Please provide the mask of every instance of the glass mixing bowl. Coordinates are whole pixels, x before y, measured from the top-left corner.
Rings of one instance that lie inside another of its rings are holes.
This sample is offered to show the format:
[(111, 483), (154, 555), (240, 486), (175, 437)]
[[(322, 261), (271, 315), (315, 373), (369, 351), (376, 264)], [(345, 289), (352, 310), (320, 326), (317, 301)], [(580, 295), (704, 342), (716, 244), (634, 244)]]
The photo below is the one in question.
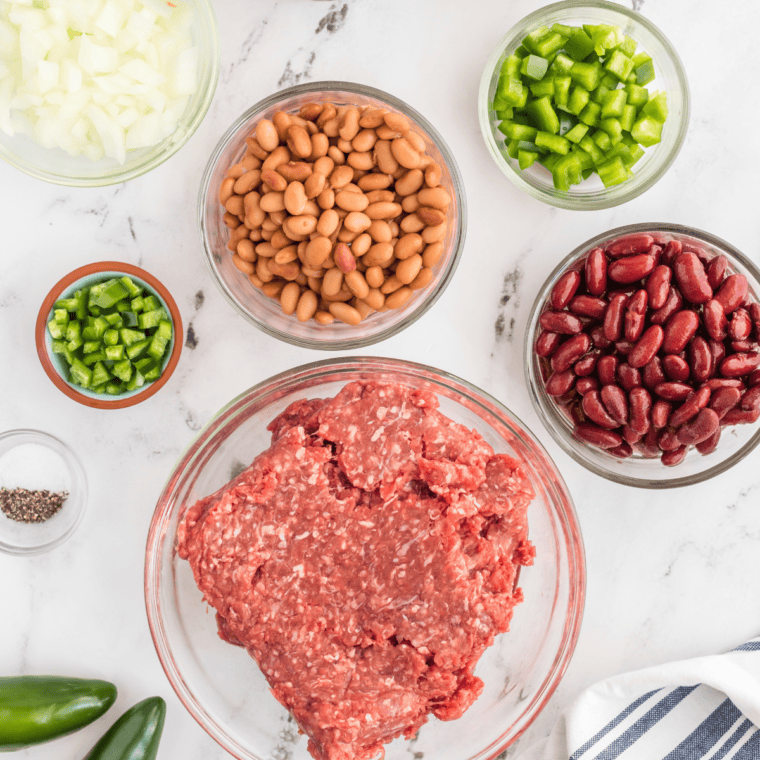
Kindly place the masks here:
[(443, 414), (481, 434), (497, 453), (507, 453), (522, 461), (537, 495), (528, 510), (530, 537), (538, 552), (534, 566), (523, 568), (519, 579), (526, 601), (515, 609), (511, 632), (497, 637), (474, 671), (486, 684), (481, 696), (459, 721), (442, 722), (432, 718), (411, 742), (399, 738), (386, 747), (386, 760), (408, 759), (410, 750), (443, 760), (484, 760), (496, 757), (528, 727), (555, 690), (571, 658), (579, 632), (585, 596), (584, 547), (571, 499), (556, 466), (530, 432), (500, 403), (472, 385), (449, 374), (418, 364), (390, 359), (360, 358), (323, 361), (289, 370), (246, 391), (221, 410), (196, 437), (173, 470), (157, 504), (148, 537), (145, 570), (146, 609), (154, 643), (165, 672), (183, 704), (210, 735), (238, 760), (308, 759), (307, 738), (299, 735), (294, 721), (272, 695), (254, 660), (243, 650), (219, 639), (213, 610), (203, 602), (188, 563), (176, 557), (177, 525), (190, 505), (224, 485), (271, 444), (266, 425), (296, 399), (334, 396), (347, 382), (363, 378), (392, 380), (413, 387), (424, 387), (437, 393)]
[(156, 145), (129, 151), (124, 165), (108, 157), (95, 161), (83, 156), (70, 156), (60, 148), (50, 149), (44, 148), (25, 134), (9, 136), (0, 129), (0, 157), (13, 166), (36, 178), (60, 185), (79, 187), (95, 187), (117, 184), (142, 175), (155, 168), (172, 156), (189, 140), (204, 118), (213, 98), (217, 83), (220, 65), (219, 39), (215, 12), (211, 0), (186, 0), (192, 7), (196, 16), (191, 28), (194, 43), (198, 50), (197, 86), (174, 133)]
[[(595, 210), (616, 206), (635, 198), (656, 183), (665, 173), (675, 159), (684, 141), (688, 125), (690, 108), (689, 89), (685, 72), (677, 52), (661, 31), (644, 16), (619, 4), (602, 0), (564, 0), (541, 8), (522, 19), (505, 35), (491, 55), (485, 68), (479, 88), (478, 111), (482, 134), (492, 157), (502, 171), (513, 183), (533, 197), (551, 205), (566, 209)], [(654, 60), (656, 79), (646, 86), (650, 91), (663, 90), (667, 93), (669, 114), (664, 126), (661, 143), (645, 149), (645, 154), (633, 167), (634, 177), (620, 184), (606, 189), (596, 174), (565, 192), (555, 189), (551, 173), (538, 163), (526, 170), (520, 170), (517, 160), (509, 157), (503, 135), (498, 129), (499, 121), (491, 107), (503, 61), (519, 47), (523, 38), (530, 32), (542, 26), (551, 26), (556, 23), (577, 26), (585, 24), (608, 24), (621, 27), (624, 33), (637, 41), (640, 51), (646, 51)]]
[[(464, 186), (455, 160), (443, 138), (421, 114), (401, 100), (374, 88), (346, 82), (326, 81), (299, 85), (276, 93), (261, 101), (240, 116), (221, 139), (209, 161), (201, 184), (198, 215), (206, 263), (214, 281), (233, 308), (255, 326), (278, 339), (308, 348), (330, 350), (360, 348), (385, 339), (403, 330), (427, 312), (443, 293), (453, 277), (464, 245), (466, 225), (466, 212)], [(227, 244), (230, 232), (223, 221), (224, 210), (218, 199), (220, 186), (227, 170), (242, 158), (246, 149), (245, 141), (261, 118), (270, 118), (277, 111), (297, 112), (301, 106), (310, 102), (382, 107), (404, 114), (424, 139), (427, 153), (442, 167), (441, 183), (452, 199), (448, 212), (448, 228), (442, 257), (435, 267), (433, 279), (428, 286), (416, 292), (403, 308), (374, 313), (355, 327), (337, 321), (329, 325), (318, 325), (312, 320), (302, 323), (282, 311), (279, 301), (268, 297), (249, 282), (246, 276), (235, 267)]]

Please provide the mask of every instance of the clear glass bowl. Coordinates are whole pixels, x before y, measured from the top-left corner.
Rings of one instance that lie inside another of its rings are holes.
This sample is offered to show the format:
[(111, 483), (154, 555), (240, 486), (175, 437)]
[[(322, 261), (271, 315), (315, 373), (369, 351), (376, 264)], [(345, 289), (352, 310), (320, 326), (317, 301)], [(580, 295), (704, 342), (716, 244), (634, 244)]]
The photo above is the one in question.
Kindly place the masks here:
[(519, 582), (525, 593), (525, 602), (516, 608), (510, 633), (499, 636), (481, 660), (475, 672), (486, 682), (483, 694), (461, 719), (449, 723), (432, 719), (411, 743), (400, 738), (387, 746), (386, 760), (403, 760), (412, 751), (443, 760), (487, 759), (497, 756), (525, 730), (554, 692), (571, 658), (578, 635), (585, 597), (585, 571), (583, 543), (572, 502), (559, 472), (534, 436), (499, 402), (463, 380), (423, 365), (388, 359), (362, 358), (329, 360), (303, 366), (274, 377), (238, 396), (212, 419), (190, 445), (171, 474), (157, 505), (148, 536), (145, 571), (146, 610), (153, 639), (164, 670), (183, 704), (210, 735), (238, 760), (268, 760), (279, 757), (307, 760), (306, 737), (299, 737), (294, 721), (272, 695), (254, 660), (245, 651), (218, 638), (214, 613), (203, 601), (187, 562), (176, 557), (176, 528), (186, 509), (198, 499), (219, 489), (271, 444), (266, 425), (295, 399), (333, 396), (348, 382), (362, 378), (386, 379), (414, 387), (425, 387), (437, 393), (443, 414), (479, 432), (496, 451), (513, 455), (522, 461), (538, 494), (529, 508), (530, 537), (538, 550), (535, 566), (523, 568)]
[(193, 134), (205, 116), (215, 93), (220, 65), (220, 53), (218, 32), (214, 7), (211, 0), (187, 0), (194, 10), (196, 18), (191, 28), (194, 43), (198, 48), (198, 85), (175, 132), (157, 145), (129, 151), (124, 165), (110, 158), (93, 161), (84, 156), (71, 156), (61, 149), (48, 149), (41, 146), (24, 133), (10, 137), (0, 130), (0, 157), (13, 166), (38, 179), (60, 185), (80, 187), (95, 187), (121, 183), (139, 176), (157, 167), (177, 152)]
[[(502, 172), (516, 185), (533, 197), (551, 205), (566, 209), (595, 210), (612, 207), (633, 199), (655, 184), (665, 174), (680, 150), (688, 128), (690, 105), (689, 87), (683, 66), (676, 51), (659, 29), (641, 14), (616, 3), (599, 0), (564, 0), (541, 8), (525, 17), (508, 32), (490, 56), (482, 77), (479, 90), (478, 109), (481, 130), (489, 151)], [(667, 93), (669, 114), (663, 130), (661, 143), (645, 149), (645, 155), (633, 166), (634, 178), (607, 189), (596, 174), (566, 192), (554, 189), (551, 173), (538, 163), (523, 172), (516, 161), (508, 156), (504, 136), (497, 128), (499, 121), (491, 107), (503, 61), (518, 48), (526, 34), (543, 25), (551, 26), (554, 22), (575, 26), (585, 24), (609, 24), (618, 26), (652, 57), (657, 78), (647, 86), (650, 91), (663, 90)]]
[[(0, 551), (19, 556), (29, 556), (43, 553), (60, 545), (72, 535), (82, 520), (87, 502), (87, 481), (81, 461), (71, 448), (58, 438), (40, 431), (19, 429), (0, 433), (0, 487), (9, 489), (20, 488), (35, 490), (66, 491), (69, 495), (57, 513), (44, 522), (28, 524), (12, 520), (0, 510)], [(14, 467), (12, 472), (2, 462), (3, 457), (17, 447), (33, 447), (49, 448), (61, 461), (60, 469), (52, 466), (51, 470), (61, 469), (59, 473), (44, 470), (34, 475), (27, 474)]]
[[(88, 407), (102, 409), (119, 409), (135, 405), (154, 395), (166, 384), (178, 364), (183, 345), (183, 327), (180, 312), (174, 299), (162, 283), (145, 270), (123, 262), (105, 261), (83, 266), (68, 274), (53, 286), (44, 300), (39, 310), (35, 327), (35, 338), (38, 357), (45, 372), (57, 388), (70, 398)], [(173, 333), (162, 361), (161, 375), (154, 381), (147, 383), (140, 388), (114, 396), (96, 393), (70, 382), (68, 365), (63, 356), (52, 351), (52, 337), (46, 326), (53, 317), (54, 304), (58, 299), (73, 297), (77, 290), (113, 277), (120, 277), (126, 274), (137, 284), (156, 296), (172, 320)]]
[(729, 272), (745, 274), (749, 284), (749, 294), (760, 302), (760, 271), (750, 259), (724, 240), (695, 228), (665, 223), (640, 223), (612, 229), (596, 236), (577, 247), (557, 266), (542, 286), (533, 305), (526, 330), (524, 362), (526, 379), (532, 403), (543, 423), (556, 442), (577, 462), (593, 472), (615, 482), (635, 487), (660, 489), (694, 485), (724, 472), (751, 453), (760, 442), (760, 424), (744, 424), (723, 428), (717, 450), (704, 457), (691, 446), (683, 463), (673, 467), (664, 466), (659, 459), (649, 459), (637, 454), (626, 459), (621, 459), (576, 439), (573, 435), (573, 423), (557, 402), (546, 393), (541, 376), (540, 358), (532, 348), (541, 329), (537, 321), (548, 303), (551, 291), (560, 276), (570, 268), (579, 269), (586, 253), (596, 246), (602, 247), (615, 238), (634, 233), (649, 233), (657, 240), (665, 242), (671, 239), (694, 243), (714, 255), (723, 254), (729, 260)]
[[(203, 178), (199, 197), (198, 216), (206, 263), (214, 281), (230, 304), (246, 319), (267, 334), (293, 344), (313, 349), (336, 350), (359, 348), (381, 341), (401, 331), (421, 317), (440, 297), (453, 277), (464, 245), (466, 226), (465, 192), (459, 169), (445, 141), (430, 123), (412, 107), (387, 93), (366, 86), (345, 82), (325, 81), (299, 85), (276, 93), (261, 101), (239, 117), (222, 138), (210, 158)], [(245, 140), (261, 118), (271, 118), (276, 111), (298, 111), (302, 105), (310, 102), (359, 105), (388, 108), (406, 115), (425, 140), (427, 151), (443, 169), (441, 182), (453, 200), (449, 208), (449, 225), (442, 258), (436, 266), (433, 280), (427, 287), (418, 291), (403, 308), (372, 314), (356, 327), (337, 322), (321, 326), (311, 320), (305, 323), (284, 314), (278, 301), (267, 297), (250, 283), (245, 275), (235, 268), (228, 248), (229, 230), (223, 222), (223, 209), (218, 200), (219, 188), (228, 168), (239, 161), (245, 153)]]

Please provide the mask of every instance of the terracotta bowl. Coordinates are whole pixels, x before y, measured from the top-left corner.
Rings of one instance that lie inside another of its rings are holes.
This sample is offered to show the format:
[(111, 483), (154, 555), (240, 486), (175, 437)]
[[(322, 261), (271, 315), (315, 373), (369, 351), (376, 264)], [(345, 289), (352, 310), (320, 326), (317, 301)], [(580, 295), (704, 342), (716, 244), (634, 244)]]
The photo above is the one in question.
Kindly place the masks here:
[[(177, 366), (182, 348), (183, 327), (179, 310), (174, 300), (163, 284), (145, 270), (122, 262), (104, 261), (85, 265), (71, 272), (54, 285), (42, 303), (37, 319), (35, 330), (35, 338), (38, 356), (45, 372), (59, 390), (71, 399), (91, 408), (104, 409), (118, 409), (136, 405), (157, 393), (169, 379)], [(61, 298), (69, 297), (82, 287), (113, 276), (128, 275), (137, 283), (156, 295), (171, 317), (173, 325), (173, 337), (163, 361), (162, 372), (157, 380), (145, 384), (142, 388), (116, 396), (96, 394), (68, 382), (65, 360), (52, 352), (52, 340), (46, 326), (53, 315), (54, 303)]]

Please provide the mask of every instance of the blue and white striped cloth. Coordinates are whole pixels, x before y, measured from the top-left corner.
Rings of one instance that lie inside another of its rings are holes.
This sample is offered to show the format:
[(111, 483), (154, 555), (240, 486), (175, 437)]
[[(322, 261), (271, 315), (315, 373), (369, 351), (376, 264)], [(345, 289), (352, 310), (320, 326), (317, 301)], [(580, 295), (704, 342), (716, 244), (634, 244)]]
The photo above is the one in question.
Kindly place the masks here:
[(589, 688), (561, 715), (549, 737), (520, 754), (518, 760), (664, 760), (760, 760), (760, 637), (725, 654), (686, 660), (612, 677)]

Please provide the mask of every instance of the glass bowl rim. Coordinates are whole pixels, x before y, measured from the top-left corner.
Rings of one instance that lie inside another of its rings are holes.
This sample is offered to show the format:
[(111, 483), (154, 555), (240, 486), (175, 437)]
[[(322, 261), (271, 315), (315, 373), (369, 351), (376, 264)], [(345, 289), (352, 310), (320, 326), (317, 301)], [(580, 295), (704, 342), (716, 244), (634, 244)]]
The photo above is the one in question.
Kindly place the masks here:
[(326, 359), (301, 365), (265, 379), (238, 395), (214, 414), (180, 455), (158, 498), (147, 536), (144, 572), (144, 596), (149, 628), (159, 661), (179, 700), (194, 719), (218, 744), (239, 760), (249, 760), (254, 756), (229, 739), (224, 730), (208, 720), (187, 686), (172, 655), (162, 617), (158, 590), (160, 586), (161, 554), (173, 505), (170, 496), (178, 480), (199, 453), (215, 436), (220, 425), (231, 421), (240, 409), (283, 388), (283, 383), (293, 385), (306, 379), (317, 380), (344, 370), (390, 372), (398, 371), (425, 375), (436, 384), (456, 385), (468, 401), (503, 423), (518, 426), (534, 448), (542, 467), (553, 471), (555, 477), (544, 484), (551, 501), (546, 506), (557, 516), (564, 539), (568, 572), (568, 599), (562, 614), (562, 638), (549, 671), (529, 706), (531, 712), (523, 712), (515, 723), (523, 722), (512, 737), (505, 739), (504, 734), (470, 760), (493, 760), (524, 733), (541, 712), (556, 690), (570, 663), (579, 637), (585, 604), (587, 577), (585, 551), (581, 528), (571, 495), (561, 474), (549, 454), (527, 426), (500, 401), (473, 384), (447, 371), (411, 361), (383, 357), (359, 356)]
[[(690, 90), (684, 66), (675, 48), (659, 28), (643, 14), (608, 0), (562, 0), (538, 9), (520, 19), (501, 39), (489, 56), (480, 81), (478, 96), (478, 115), (482, 135), (489, 153), (503, 174), (517, 186), (532, 197), (555, 207), (572, 210), (598, 210), (615, 207), (636, 198), (654, 185), (663, 177), (677, 157), (685, 141), (690, 118)], [(489, 113), (488, 91), (497, 63), (503, 52), (514, 40), (527, 24), (540, 24), (543, 17), (550, 13), (564, 11), (581, 11), (586, 8), (607, 10), (618, 13), (643, 26), (660, 42), (674, 66), (683, 103), (677, 139), (669, 152), (656, 153), (657, 169), (645, 180), (637, 181), (637, 174), (630, 180), (602, 191), (595, 197), (574, 196), (570, 192), (560, 196), (534, 186), (525, 180), (519, 171), (502, 156), (495, 141)]]
[(93, 177), (77, 177), (45, 170), (20, 159), (17, 154), (9, 150), (0, 142), (0, 157), (8, 164), (34, 178), (56, 185), (68, 187), (102, 187), (122, 183), (141, 176), (158, 167), (178, 152), (194, 134), (204, 119), (209, 109), (217, 87), (221, 63), (219, 31), (213, 3), (209, 0), (194, 0), (202, 16), (197, 20), (207, 30), (210, 44), (208, 55), (209, 71), (206, 91), (186, 120), (182, 118), (179, 123), (185, 125), (185, 133), (181, 140), (168, 146), (162, 150), (148, 154), (143, 161), (130, 169), (117, 168), (104, 174)]
[[(167, 382), (176, 368), (182, 351), (184, 332), (181, 316), (178, 306), (166, 287), (153, 275), (141, 268), (124, 262), (112, 261), (101, 261), (81, 266), (66, 275), (53, 285), (41, 305), (35, 326), (35, 339), (37, 355), (46, 374), (56, 387), (71, 399), (91, 408), (102, 409), (120, 409), (136, 405), (158, 392)], [(46, 341), (46, 331), (48, 318), (53, 305), (63, 291), (73, 286), (79, 281), (101, 272), (119, 272), (143, 281), (158, 293), (168, 306), (173, 323), (174, 343), (169, 360), (160, 377), (146, 386), (140, 392), (125, 398), (116, 397), (112, 400), (107, 397), (95, 398), (83, 394), (61, 376), (52, 362)]]
[[(730, 260), (735, 259), (760, 286), (760, 272), (754, 262), (730, 243), (717, 236), (694, 227), (672, 223), (644, 222), (620, 226), (596, 235), (573, 249), (551, 272), (541, 286), (531, 308), (525, 332), (524, 347), (524, 372), (531, 402), (542, 423), (554, 440), (574, 461), (595, 474), (622, 485), (648, 489), (668, 489), (698, 484), (725, 472), (752, 452), (760, 443), (760, 425), (752, 437), (734, 454), (722, 462), (695, 474), (687, 476), (675, 476), (661, 481), (635, 477), (608, 470), (579, 456), (576, 448), (582, 445), (569, 435), (559, 421), (559, 414), (547, 401), (534, 371), (534, 354), (532, 350), (537, 331), (539, 311), (549, 295), (549, 284), (562, 272), (597, 245), (617, 237), (640, 232), (671, 233), (691, 236), (720, 250)], [(558, 424), (553, 424), (556, 417)]]
[[(56, 538), (46, 543), (23, 548), (12, 546), (0, 540), (0, 551), (12, 556), (35, 556), (57, 548), (71, 537), (82, 522), (88, 503), (88, 485), (85, 468), (79, 456), (74, 449), (58, 437), (44, 431), (28, 428), (18, 428), (0, 432), (0, 443), (7, 440), (20, 439), (18, 445), (22, 445), (28, 437), (34, 440), (28, 442), (46, 446), (56, 452), (62, 459), (72, 478), (79, 481), (79, 487), (76, 493), (77, 498), (78, 510), (74, 521), (64, 533)], [(34, 439), (41, 439), (41, 443)], [(69, 498), (75, 495), (70, 493)]]
[[(213, 281), (228, 303), (247, 321), (268, 335), (293, 345), (319, 350), (334, 351), (362, 348), (387, 339), (407, 328), (423, 316), (443, 294), (451, 282), (459, 264), (465, 244), (467, 225), (467, 209), (466, 194), (460, 169), (449, 146), (434, 126), (414, 108), (398, 98), (382, 90), (362, 84), (336, 80), (325, 80), (299, 84), (273, 93), (259, 101), (240, 115), (225, 132), (216, 145), (205, 167), (198, 196), (197, 219), (204, 261)], [(441, 279), (415, 309), (397, 323), (370, 336), (341, 338), (337, 340), (321, 340), (300, 337), (280, 330), (243, 308), (228, 289), (213, 263), (214, 253), (211, 249), (206, 221), (206, 209), (213, 172), (222, 154), (241, 127), (259, 113), (284, 100), (304, 94), (342, 91), (379, 100), (411, 118), (425, 130), (441, 154), (449, 170), (459, 210), (457, 233), (452, 242), (453, 254), (442, 274)]]

